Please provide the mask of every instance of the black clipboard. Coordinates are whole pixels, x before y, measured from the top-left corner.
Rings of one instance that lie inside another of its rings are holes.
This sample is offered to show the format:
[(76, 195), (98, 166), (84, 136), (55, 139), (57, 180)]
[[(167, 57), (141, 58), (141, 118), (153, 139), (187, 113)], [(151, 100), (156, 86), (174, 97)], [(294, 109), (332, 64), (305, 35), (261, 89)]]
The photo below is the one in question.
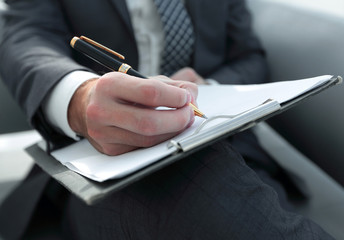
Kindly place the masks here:
[(340, 76), (336, 77), (333, 77), (328, 81), (297, 97), (278, 106), (270, 103), (272, 107), (270, 112), (266, 112), (252, 119), (234, 126), (230, 129), (215, 137), (204, 142), (198, 144), (189, 149), (184, 149), (181, 144), (178, 151), (124, 177), (117, 179), (108, 180), (104, 182), (97, 182), (87, 178), (73, 171), (64, 166), (53, 157), (47, 154), (42, 148), (38, 146), (38, 143), (26, 148), (26, 150), (30, 156), (34, 159), (35, 163), (72, 193), (82, 200), (87, 204), (91, 205), (96, 203), (108, 195), (125, 187), (173, 163), (190, 155), (191, 154), (220, 140), (252, 127), (258, 123), (274, 116), (300, 103), (314, 95), (319, 93), (330, 87), (342, 82), (342, 78)]

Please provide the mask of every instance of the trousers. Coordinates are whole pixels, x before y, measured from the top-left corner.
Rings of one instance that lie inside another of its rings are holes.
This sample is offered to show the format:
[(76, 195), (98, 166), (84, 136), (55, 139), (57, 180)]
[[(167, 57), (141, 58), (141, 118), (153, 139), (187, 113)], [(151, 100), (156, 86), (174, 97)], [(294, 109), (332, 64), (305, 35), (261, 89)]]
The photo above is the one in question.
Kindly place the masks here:
[[(94, 206), (88, 206), (72, 195), (68, 198), (63, 218), (63, 229), (69, 239), (213, 239), (333, 239), (323, 229), (313, 222), (282, 207), (284, 195), (276, 192), (284, 189), (275, 182), (273, 187), (265, 182), (261, 178), (269, 178), (267, 173), (259, 175), (260, 170), (254, 171), (248, 166), (242, 157), (232, 146), (228, 141), (221, 141), (196, 153), (113, 194)], [(270, 177), (269, 182), (273, 181)]]

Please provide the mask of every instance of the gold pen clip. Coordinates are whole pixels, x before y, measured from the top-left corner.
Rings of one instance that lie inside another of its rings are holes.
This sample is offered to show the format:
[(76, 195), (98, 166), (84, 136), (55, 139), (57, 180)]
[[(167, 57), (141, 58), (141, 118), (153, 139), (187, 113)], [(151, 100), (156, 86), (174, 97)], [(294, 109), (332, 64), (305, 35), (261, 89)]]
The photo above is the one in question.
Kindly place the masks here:
[(125, 58), (122, 54), (118, 53), (107, 47), (101, 44), (100, 44), (93, 40), (89, 38), (84, 36), (80, 36), (80, 39), (85, 41), (92, 45), (97, 47), (101, 49), (118, 57), (119, 58), (124, 60)]

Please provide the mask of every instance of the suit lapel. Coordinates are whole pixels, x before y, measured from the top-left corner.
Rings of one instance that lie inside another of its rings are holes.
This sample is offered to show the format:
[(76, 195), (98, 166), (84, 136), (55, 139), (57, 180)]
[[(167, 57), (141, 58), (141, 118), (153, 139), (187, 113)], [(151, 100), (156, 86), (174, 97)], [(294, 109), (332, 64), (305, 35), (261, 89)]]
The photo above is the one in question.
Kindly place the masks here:
[(133, 32), (133, 30), (129, 13), (126, 3), (126, 0), (110, 0), (110, 1), (113, 5), (116, 10), (123, 20), (125, 25), (129, 29), (132, 34)]

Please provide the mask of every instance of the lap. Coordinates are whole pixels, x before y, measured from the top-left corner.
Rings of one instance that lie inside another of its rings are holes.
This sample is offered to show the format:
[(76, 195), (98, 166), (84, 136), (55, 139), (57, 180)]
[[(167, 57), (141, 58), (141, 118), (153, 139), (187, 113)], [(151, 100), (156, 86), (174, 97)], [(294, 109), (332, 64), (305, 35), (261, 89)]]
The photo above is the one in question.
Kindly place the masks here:
[(70, 198), (67, 209), (65, 221), (69, 233), (73, 233), (75, 238), (88, 239), (244, 239), (278, 239), (282, 238), (315, 239), (323, 239), (330, 238), (315, 224), (300, 216), (282, 209), (276, 191), (262, 181), (252, 169), (248, 167), (240, 155), (235, 151), (227, 141), (222, 141), (196, 153), (114, 194), (95, 206), (87, 206), (74, 197)]

